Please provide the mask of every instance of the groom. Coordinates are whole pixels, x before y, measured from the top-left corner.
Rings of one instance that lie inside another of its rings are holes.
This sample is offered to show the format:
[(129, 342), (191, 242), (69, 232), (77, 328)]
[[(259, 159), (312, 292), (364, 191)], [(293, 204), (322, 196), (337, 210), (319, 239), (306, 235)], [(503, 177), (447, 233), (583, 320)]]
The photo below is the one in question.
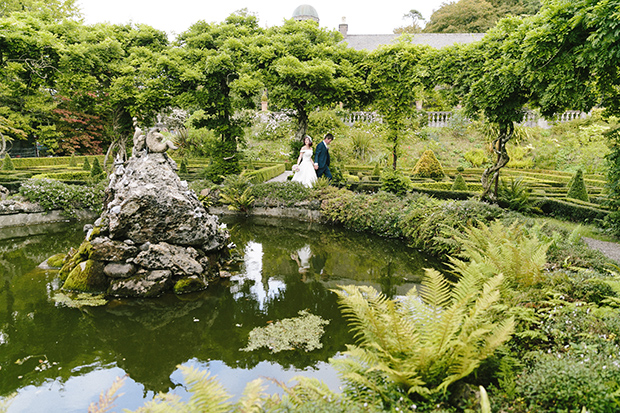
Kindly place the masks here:
[(329, 167), (330, 163), (329, 146), (334, 138), (331, 133), (327, 133), (324, 138), (324, 140), (317, 145), (316, 149), (314, 167), (317, 174), (317, 178), (320, 178), (321, 176), (325, 176), (331, 181), (332, 177)]

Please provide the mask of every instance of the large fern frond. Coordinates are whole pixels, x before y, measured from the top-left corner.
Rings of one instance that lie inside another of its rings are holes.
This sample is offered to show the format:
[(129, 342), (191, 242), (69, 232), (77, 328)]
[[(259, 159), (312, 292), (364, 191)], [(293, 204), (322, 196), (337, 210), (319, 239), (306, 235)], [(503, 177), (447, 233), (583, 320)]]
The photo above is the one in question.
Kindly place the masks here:
[(265, 392), (267, 387), (261, 379), (255, 379), (246, 385), (242, 396), (236, 404), (236, 409), (244, 413), (257, 413), (261, 412), (265, 397), (267, 396)]
[(231, 397), (215, 377), (210, 377), (209, 373), (205, 371), (200, 371), (192, 367), (182, 366), (178, 367), (183, 373), (189, 389), (192, 395), (187, 405), (191, 411), (200, 411), (214, 413), (223, 413), (228, 411), (231, 405), (228, 401)]
[[(88, 413), (105, 413), (111, 410), (114, 406), (114, 401), (123, 394), (122, 393), (118, 394), (118, 390), (122, 387), (124, 383), (125, 377), (117, 377), (110, 388), (100, 394), (98, 403), (91, 403), (88, 408)], [(0, 411), (2, 411), (1, 406), (0, 407)]]
[(292, 379), (298, 383), (291, 387), (286, 386), (280, 383), (280, 387), (284, 390), (289, 398), (295, 406), (300, 406), (308, 402), (313, 402), (323, 400), (327, 400), (334, 401), (340, 399), (341, 395), (332, 391), (325, 383), (315, 378), (301, 376), (297, 376)]
[(134, 412), (137, 413), (168, 413), (172, 412), (179, 413), (190, 413), (188, 406), (182, 401), (180, 396), (168, 393), (159, 393), (152, 400), (147, 402), (141, 407)]

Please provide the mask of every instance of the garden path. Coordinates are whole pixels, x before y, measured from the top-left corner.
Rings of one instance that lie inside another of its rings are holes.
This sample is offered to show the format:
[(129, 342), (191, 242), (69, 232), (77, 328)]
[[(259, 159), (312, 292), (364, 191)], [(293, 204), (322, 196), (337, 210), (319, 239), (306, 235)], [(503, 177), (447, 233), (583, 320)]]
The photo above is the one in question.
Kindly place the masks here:
[(286, 182), (288, 177), (288, 176), (292, 174), (292, 171), (285, 171), (284, 173), (273, 178), (267, 181), (268, 182)]
[(590, 248), (595, 249), (603, 253), (608, 258), (620, 263), (620, 244), (612, 242), (602, 241), (586, 237), (583, 237), (583, 239)]

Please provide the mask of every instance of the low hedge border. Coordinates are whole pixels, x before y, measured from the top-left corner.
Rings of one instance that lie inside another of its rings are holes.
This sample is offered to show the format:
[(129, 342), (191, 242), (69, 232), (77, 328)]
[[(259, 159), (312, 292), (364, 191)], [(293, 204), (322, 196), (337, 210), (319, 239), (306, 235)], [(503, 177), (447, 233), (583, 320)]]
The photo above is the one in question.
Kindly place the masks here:
[(243, 174), (254, 184), (261, 183), (273, 178), (284, 173), (286, 171), (285, 164), (276, 164), (278, 165), (271, 166), (248, 172), (247, 171)]
[(609, 213), (608, 211), (598, 208), (591, 204), (574, 200), (543, 198), (545, 199), (538, 200), (537, 206), (547, 215), (565, 219), (574, 222), (595, 223), (604, 220)]
[[(57, 165), (69, 165), (72, 156), (61, 156), (59, 157), (50, 157), (28, 158), (12, 158), (12, 161), (16, 169), (24, 169), (42, 166)], [(87, 158), (91, 164), (96, 156), (102, 165), (105, 155), (87, 155), (85, 156), (77, 156), (73, 159), (80, 165), (84, 163), (84, 159)]]

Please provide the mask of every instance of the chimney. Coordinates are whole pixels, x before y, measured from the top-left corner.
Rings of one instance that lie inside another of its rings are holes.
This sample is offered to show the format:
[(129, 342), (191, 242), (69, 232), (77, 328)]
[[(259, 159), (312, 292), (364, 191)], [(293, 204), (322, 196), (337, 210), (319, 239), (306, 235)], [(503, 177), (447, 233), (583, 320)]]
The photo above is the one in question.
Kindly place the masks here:
[(344, 39), (347, 39), (348, 28), (348, 24), (346, 22), (346, 17), (342, 17), (342, 21), (339, 25), (339, 31), (343, 36)]

